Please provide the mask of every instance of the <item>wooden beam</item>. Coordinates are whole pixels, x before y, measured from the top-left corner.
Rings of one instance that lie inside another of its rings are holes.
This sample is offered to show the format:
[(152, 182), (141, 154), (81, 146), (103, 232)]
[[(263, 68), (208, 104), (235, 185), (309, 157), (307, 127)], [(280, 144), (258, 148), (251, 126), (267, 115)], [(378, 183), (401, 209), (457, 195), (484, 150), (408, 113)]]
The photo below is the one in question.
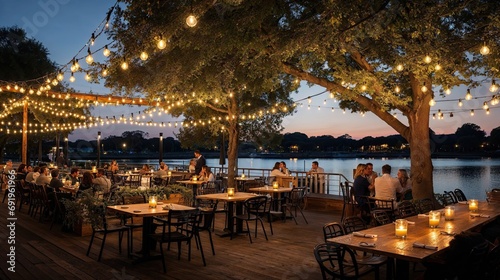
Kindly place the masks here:
[(28, 104), (27, 100), (24, 100), (23, 111), (23, 117), (22, 136), (22, 163), (27, 164), (28, 164), (27, 157), (28, 141), (27, 136), (28, 138)]

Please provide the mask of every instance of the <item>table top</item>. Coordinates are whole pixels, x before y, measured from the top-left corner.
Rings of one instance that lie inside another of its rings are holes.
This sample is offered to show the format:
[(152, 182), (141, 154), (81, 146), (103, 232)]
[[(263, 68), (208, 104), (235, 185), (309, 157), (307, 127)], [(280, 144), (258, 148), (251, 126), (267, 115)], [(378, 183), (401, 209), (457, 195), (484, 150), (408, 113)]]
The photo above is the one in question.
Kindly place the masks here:
[(275, 189), (271, 186), (262, 186), (264, 187), (249, 188), (249, 191), (253, 192), (270, 193), (281, 193), (290, 192), (294, 189), (293, 188), (285, 187), (283, 187)]
[(208, 181), (199, 180), (195, 181), (191, 180), (180, 180), (176, 182), (178, 183), (187, 184), (196, 185), (200, 185), (205, 183)]
[(171, 205), (173, 210), (192, 210), (196, 208), (178, 204), (170, 204), (158, 202), (159, 203), (156, 208), (149, 208), (149, 203), (132, 204), (108, 206), (107, 208), (121, 213), (137, 217), (146, 217), (151, 216), (164, 215), (168, 214), (169, 210), (162, 208), (167, 205)]
[(236, 192), (233, 197), (228, 197), (227, 193), (220, 193), (210, 194), (198, 195), (197, 198), (208, 199), (214, 199), (224, 201), (243, 201), (249, 198), (254, 197), (258, 194), (252, 193), (240, 192)]
[(65, 185), (59, 188), (61, 191), (75, 193), (79, 190), (79, 188), (71, 185), (67, 186), (69, 185)]
[(246, 177), (235, 177), (235, 180), (240, 181), (253, 181), (257, 179), (258, 178)]
[[(468, 205), (455, 204), (455, 218), (451, 221), (446, 221), (442, 215), (438, 228), (429, 228), (428, 223), (428, 217), (423, 217), (413, 216), (405, 219), (415, 223), (414, 225), (408, 224), (408, 234), (406, 238), (402, 239), (395, 236), (395, 224), (389, 224), (367, 229), (359, 232), (367, 234), (376, 234), (377, 238), (373, 238), (358, 237), (350, 234), (329, 239), (326, 241), (348, 246), (353, 249), (380, 254), (399, 259), (415, 262), (419, 262), (432, 255), (448, 247), (450, 242), (454, 237), (451, 235), (442, 234), (441, 231), (459, 233), (477, 227), (494, 219), (500, 215), (500, 205), (487, 204), (486, 202), (479, 202), (479, 210), (475, 213), (488, 215), (491, 217), (473, 217), (468, 209)], [(437, 246), (439, 250), (432, 250), (412, 247), (414, 242), (422, 243), (428, 245)], [(362, 247), (359, 242), (375, 243), (376, 247)]]

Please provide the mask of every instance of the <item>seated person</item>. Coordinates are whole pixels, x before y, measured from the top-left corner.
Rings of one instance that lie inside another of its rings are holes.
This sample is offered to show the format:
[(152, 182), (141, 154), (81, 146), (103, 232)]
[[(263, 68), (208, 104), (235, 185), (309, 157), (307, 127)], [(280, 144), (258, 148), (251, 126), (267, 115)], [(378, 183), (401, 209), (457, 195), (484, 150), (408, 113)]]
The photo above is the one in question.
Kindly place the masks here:
[(71, 185), (75, 185), (78, 181), (79, 182), (78, 176), (79, 174), (79, 169), (77, 167), (73, 167), (72, 169), (71, 167), (70, 173)]
[(40, 168), (39, 166), (35, 166), (32, 171), (27, 174), (25, 180), (26, 182), (35, 183), (36, 180), (40, 174)]
[(210, 167), (209, 167), (205, 165), (202, 167), (202, 171), (200, 173), (200, 180), (202, 181), (209, 182), (213, 182), (215, 181), (215, 177), (213, 173), (211, 172)]
[(280, 162), (276, 162), (269, 176), (272, 177), (281, 176), (285, 176), (285, 175), (280, 169)]
[(402, 193), (403, 189), (398, 179), (390, 176), (391, 170), (391, 166), (387, 164), (382, 167), (382, 176), (375, 178), (374, 182), (375, 192), (375, 197), (382, 199), (390, 199), (397, 200), (397, 193)]
[(280, 164), (280, 169), (282, 173), (286, 176), (291, 176), (291, 175), (288, 168), (286, 167), (286, 163), (283, 161), (281, 161)]
[(119, 168), (118, 164), (116, 160), (112, 160), (112, 161), (108, 168), (108, 171), (111, 171), (113, 173), (117, 173), (119, 169)]
[(58, 178), (59, 174), (59, 169), (53, 169), (52, 171), (51, 169), (51, 174), (52, 178), (49, 184), (54, 190), (54, 191), (59, 192), (61, 187), (65, 186), (64, 185), (60, 179)]
[(25, 180), (27, 173), (27, 168), (26, 164), (22, 163), (18, 166), (16, 178), (18, 180)]
[(102, 193), (109, 193), (111, 189), (112, 184), (110, 180), (105, 176), (105, 172), (104, 169), (100, 168), (99, 168), (95, 179), (93, 179), (92, 183), (101, 190), (104, 192)]
[(188, 169), (189, 173), (195, 173), (196, 169), (196, 161), (195, 159), (191, 159), (190, 162)]
[(86, 171), (83, 175), (79, 189), (79, 191), (83, 191), (89, 189), (91, 189), (93, 185), (93, 180), (94, 178), (91, 172), (90, 171)]
[(159, 170), (155, 172), (154, 171), (153, 177), (156, 178), (163, 178), (168, 176), (168, 166), (162, 162), (160, 164)]
[(140, 170), (139, 169), (139, 173), (142, 175), (147, 174), (150, 174), (148, 173), (152, 170), (151, 169), (148, 164), (144, 164)]
[(36, 185), (40, 185), (44, 186), (48, 184), (50, 184), (51, 179), (49, 176), (49, 170), (47, 166), (44, 166), (40, 167), (40, 174), (36, 180), (35, 183)]

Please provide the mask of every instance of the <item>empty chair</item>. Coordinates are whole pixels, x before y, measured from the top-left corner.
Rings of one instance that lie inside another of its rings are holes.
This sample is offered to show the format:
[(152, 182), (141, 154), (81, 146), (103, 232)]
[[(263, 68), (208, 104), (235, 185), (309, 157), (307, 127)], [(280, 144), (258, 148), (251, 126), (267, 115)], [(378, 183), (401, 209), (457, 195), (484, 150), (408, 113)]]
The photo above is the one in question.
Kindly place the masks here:
[(343, 279), (358, 279), (360, 277), (373, 272), (375, 273), (375, 279), (379, 279), (379, 266), (376, 266), (359, 264), (356, 259), (354, 252), (349, 247), (327, 243), (325, 244), (318, 244), (314, 249), (314, 255), (320, 267), (323, 279), (329, 279), (328, 275), (334, 279), (338, 278)]
[(374, 217), (371, 213), (376, 210), (381, 210), (386, 211), (390, 219), (392, 220), (394, 219), (395, 211), (395, 205), (396, 201), (393, 199), (384, 199), (372, 197), (368, 197), (368, 203), (370, 210), (370, 216)]
[(197, 199), (197, 205), (200, 212), (201, 218), (199, 226), (198, 224), (197, 232), (199, 233), (203, 231), (207, 231), (208, 233), (212, 251), (213, 255), (215, 255), (215, 251), (211, 231), (212, 233), (213, 227), (213, 223), (217, 209), (218, 201), (216, 200)]
[[(128, 254), (130, 255), (131, 252), (133, 252), (133, 233), (134, 229), (143, 227), (142, 223), (134, 223), (132, 216), (125, 217), (127, 216), (123, 217), (123, 224), (128, 227), (130, 228), (129, 249)], [(130, 204), (134, 204), (145, 203), (145, 197), (139, 194), (134, 196), (130, 195), (123, 195), (122, 197), (122, 201), (124, 205)]]
[(341, 217), (341, 221), (343, 221), (347, 214), (347, 211), (351, 211), (352, 214), (354, 211), (354, 205), (353, 198), (350, 192), (350, 189), (347, 181), (344, 183), (340, 183), (340, 187), (342, 192), (343, 200), (343, 207)]
[(412, 202), (408, 201), (402, 201), (402, 202), (398, 204), (397, 210), (399, 214), (398, 213), (398, 218), (404, 218), (416, 215), (418, 214), (418, 212), (415, 206)]
[[(257, 237), (257, 233), (258, 221), (261, 224), (266, 240), (268, 240), (264, 225), (262, 218), (265, 214), (267, 201), (267, 196), (257, 196), (246, 199), (244, 202), (244, 206), (246, 210), (245, 214), (238, 215), (233, 217), (236, 220), (241, 220), (245, 221), (248, 232), (249, 239), (252, 244), (252, 240), (249, 226), (248, 221), (255, 221), (255, 237)], [(231, 232), (231, 240), (233, 235)], [(232, 222), (234, 221), (229, 221)]]
[(378, 226), (392, 223), (392, 219), (390, 218), (388, 213), (384, 210), (374, 210), (371, 213), (373, 219), (377, 227)]
[(348, 234), (353, 232), (356, 231), (362, 230), (367, 228), (367, 226), (363, 219), (357, 216), (352, 216), (345, 219), (344, 219), (343, 223), (345, 234)]
[(102, 241), (99, 253), (98, 260), (99, 262), (101, 259), (106, 240), (108, 234), (114, 233), (118, 233), (119, 251), (121, 253), (123, 234), (127, 232), (127, 252), (131, 251), (128, 245), (130, 244), (129, 238), (130, 238), (129, 234), (130, 230), (129, 227), (121, 225), (112, 225), (108, 224), (106, 215), (106, 211), (103, 206), (95, 206), (95, 209), (88, 209), (88, 211), (95, 211), (97, 212), (91, 215), (102, 215), (102, 219), (98, 224), (96, 220), (92, 225), (92, 233), (90, 241), (86, 255), (88, 256), (91, 250), (93, 244), (94, 238), (96, 238), (98, 234), (102, 234)]
[(345, 231), (343, 225), (337, 222), (332, 222), (324, 225), (323, 228), (324, 239), (326, 243), (328, 243), (327, 239), (335, 237), (344, 235), (345, 233)]
[(457, 188), (457, 189), (454, 190), (455, 197), (456, 197), (458, 201), (467, 201), (467, 199), (465, 195), (462, 190)]
[(432, 210), (434, 210), (434, 205), (431, 199), (425, 198), (427, 199), (418, 200), (414, 201), (414, 203), (416, 207), (418, 212), (422, 214), (427, 213)]
[[(299, 210), (302, 216), (306, 223), (307, 224), (309, 223), (308, 222), (304, 214), (302, 209), (302, 205), (304, 204), (305, 193), (306, 189), (305, 187), (299, 187), (297, 188), (293, 188), (289, 195), (286, 199), (284, 204), (282, 206), (285, 210), (289, 212), (292, 217), (296, 217), (297, 215), (297, 210)], [(295, 209), (294, 213), (292, 213), (292, 209)], [(297, 222), (295, 218), (294, 218), (295, 221), (297, 225)]]
[(443, 206), (446, 206), (451, 205), (456, 203), (455, 198), (454, 200), (453, 194), (452, 192), (448, 192), (446, 190), (442, 196), (442, 201)]
[(138, 174), (130, 174), (128, 179), (125, 183), (125, 185), (132, 187), (137, 187), (141, 186), (142, 182), (142, 175)]

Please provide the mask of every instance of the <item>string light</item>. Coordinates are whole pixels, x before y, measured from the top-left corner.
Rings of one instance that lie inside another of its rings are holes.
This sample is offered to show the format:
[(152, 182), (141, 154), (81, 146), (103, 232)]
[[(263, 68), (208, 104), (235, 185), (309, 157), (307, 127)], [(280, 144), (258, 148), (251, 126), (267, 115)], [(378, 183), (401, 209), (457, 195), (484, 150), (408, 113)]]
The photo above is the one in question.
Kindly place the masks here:
[(160, 35), (160, 37), (157, 43), (157, 48), (161, 50), (165, 49), (166, 47), (166, 42)]
[(434, 107), (436, 103), (433, 96), (432, 98), (429, 102), (429, 104), (432, 108), (433, 105)]
[(474, 109), (471, 109), (470, 111), (470, 115), (473, 116), (474, 116), (475, 112), (474, 114)]
[(57, 80), (62, 81), (64, 78), (64, 74), (61, 72), (60, 71), (57, 75)]
[(432, 58), (428, 55), (427, 54), (424, 58), (424, 62), (428, 64), (431, 62), (432, 62)]
[(124, 57), (122, 64), (121, 62), (121, 67), (123, 70), (127, 70), (129, 66), (128, 65), (127, 61), (126, 61)]
[(428, 88), (427, 90), (426, 84), (424, 81), (422, 88), (421, 86), (421, 91), (425, 93), (426, 91), (427, 93)]
[(102, 77), (106, 77), (108, 75), (108, 71), (106, 66), (104, 65), (101, 73)]
[(440, 64), (439, 63), (435, 65), (435, 69), (436, 71), (440, 71), (442, 68)]
[(90, 48), (89, 46), (88, 50), (88, 54), (85, 60), (86, 60), (86, 61), (88, 65), (92, 65), (94, 61), (94, 60), (91, 53)]
[(395, 92), (398, 93), (400, 92), (400, 87), (398, 86), (395, 87)]
[(486, 46), (486, 43), (484, 43), (480, 50), (480, 52), (482, 55), (486, 55), (490, 54), (490, 50), (488, 46)]
[(74, 82), (76, 80), (73, 73), (71, 73), (71, 75), (69, 79), (70, 82)]
[(472, 94), (470, 93), (470, 89), (467, 89), (467, 92), (465, 96), (465, 100), (471, 100), (472, 98)]
[(450, 95), (451, 94), (451, 90), (452, 89), (448, 88), (445, 90), (445, 94), (448, 95)]
[(489, 91), (493, 93), (494, 92), (498, 90), (498, 85), (496, 84), (494, 79), (492, 79), (492, 83), (490, 87), (489, 86)]
[(106, 44), (103, 50), (103, 54), (105, 57), (109, 57), (111, 53), (110, 50), (109, 50), (107, 45)]
[(186, 23), (190, 28), (191, 26), (191, 28), (196, 26), (197, 25), (197, 21), (196, 17), (192, 14), (190, 14), (186, 19)]
[(402, 71), (404, 68), (405, 67), (401, 64), (398, 64), (396, 67), (397, 72), (398, 71)]
[(463, 106), (462, 100), (460, 98), (458, 101), (458, 106), (461, 107)]
[(485, 110), (487, 110), (489, 108), (487, 102), (484, 102), (483, 105), (482, 109), (483, 108)]
[(143, 62), (144, 61), (148, 59), (148, 55), (144, 50), (142, 53), (141, 51), (140, 58)]
[(486, 114), (489, 115), (490, 113), (490, 109), (488, 107), (486, 110)]

